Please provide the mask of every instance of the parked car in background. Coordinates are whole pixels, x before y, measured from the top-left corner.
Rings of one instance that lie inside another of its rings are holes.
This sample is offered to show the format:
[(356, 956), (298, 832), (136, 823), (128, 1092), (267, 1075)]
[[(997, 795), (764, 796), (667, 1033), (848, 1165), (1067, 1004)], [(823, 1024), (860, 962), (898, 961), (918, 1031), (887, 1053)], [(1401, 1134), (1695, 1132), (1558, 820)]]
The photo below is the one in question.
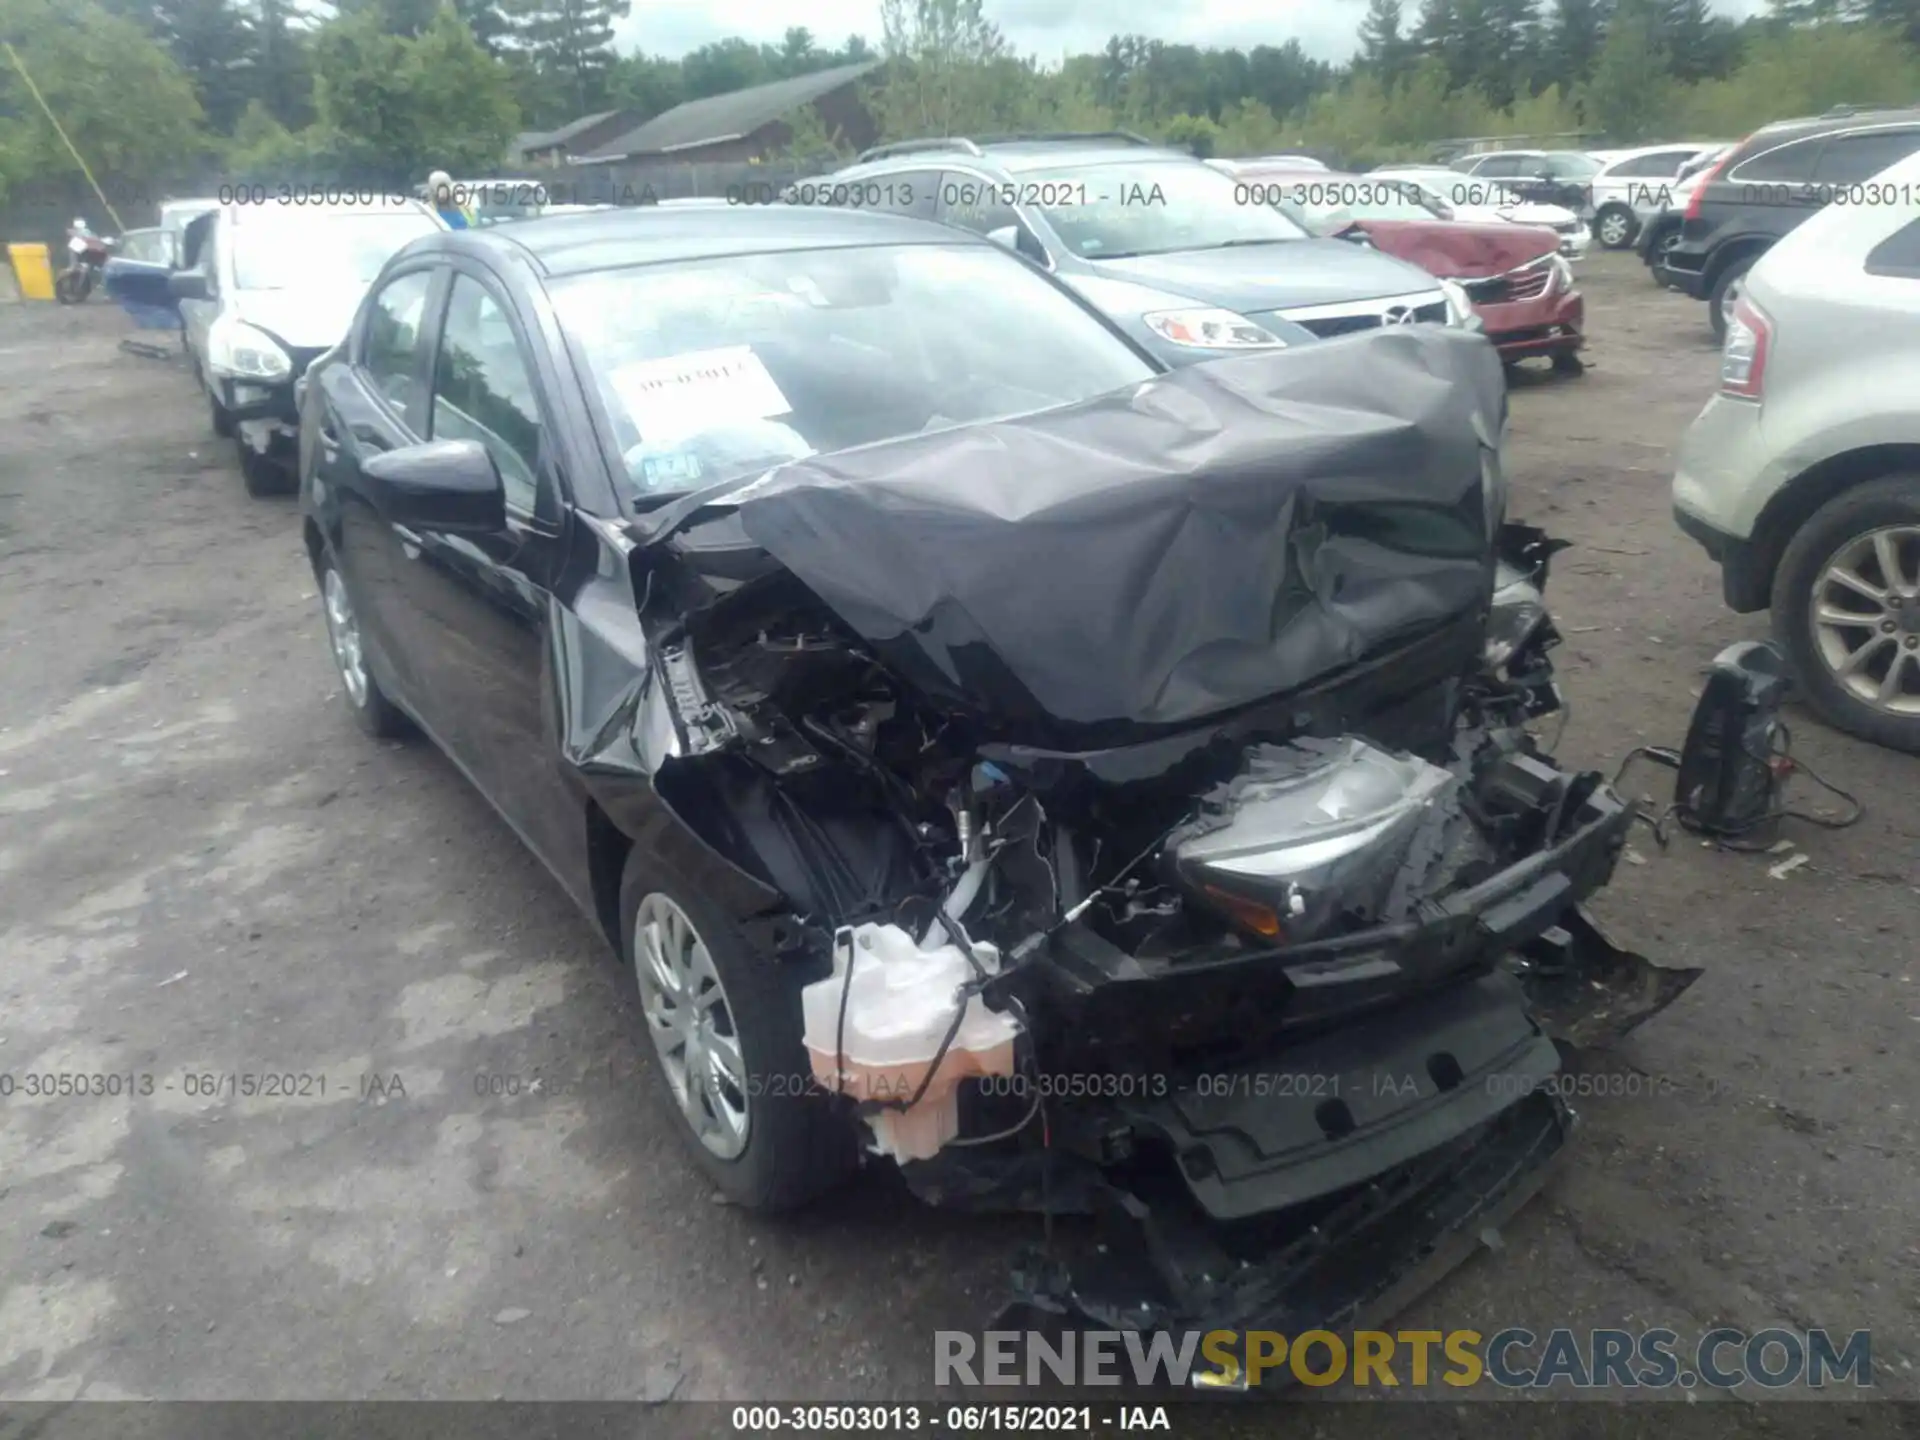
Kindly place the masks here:
[(1638, 216), (1639, 226), (1635, 247), (1642, 262), (1648, 266), (1651, 278), (1663, 288), (1670, 288), (1674, 283), (1666, 271), (1664, 261), (1666, 253), (1679, 239), (1685, 211), (1706, 173), (1734, 147), (1723, 145), (1702, 153), (1683, 167), (1668, 192), (1666, 203), (1659, 208)]
[(1326, 163), (1310, 156), (1294, 154), (1280, 154), (1255, 157), (1235, 158), (1217, 157), (1206, 162), (1230, 173), (1235, 173), (1237, 169), (1247, 166), (1263, 166), (1295, 172), (1299, 171), (1326, 170), (1330, 168)]
[(1584, 215), (1602, 248), (1617, 250), (1632, 247), (1645, 217), (1660, 212), (1671, 203), (1672, 188), (1685, 166), (1717, 145), (1696, 143), (1645, 147), (1611, 154), (1611, 158), (1594, 155), (1605, 162), (1588, 183), (1588, 205)]
[(1470, 223), (1508, 223), (1552, 229), (1559, 238), (1559, 252), (1574, 263), (1587, 255), (1591, 241), (1590, 229), (1577, 213), (1563, 206), (1530, 201), (1492, 181), (1463, 178), (1449, 167), (1384, 166), (1367, 173), (1371, 178), (1397, 180), (1416, 187), (1449, 218)]
[(1888, 111), (1854, 111), (1770, 124), (1730, 149), (1691, 190), (1677, 240), (1665, 250), (1660, 263), (1676, 288), (1707, 303), (1715, 340), (1723, 339), (1746, 273), (1780, 239), (1832, 201), (1857, 205), (1873, 199), (1862, 187), (1890, 165), (1920, 150), (1920, 108)]
[(1546, 357), (1564, 374), (1582, 370), (1578, 354), (1583, 345), (1584, 302), (1552, 230), (1500, 222), (1464, 222), (1451, 219), (1420, 190), (1404, 181), (1321, 171), (1290, 172), (1249, 162), (1238, 174), (1259, 199), (1286, 207), (1318, 234), (1341, 239), (1358, 238), (1437, 277), (1457, 282), (1466, 292), (1485, 333), (1508, 364), (1532, 357)]
[(1464, 292), (1390, 256), (1316, 237), (1281, 210), (1249, 200), (1235, 179), (1213, 166), (1130, 134), (1108, 133), (973, 140), (956, 137), (910, 141), (871, 149), (853, 166), (800, 188), (845, 204), (932, 219), (986, 235), (1058, 275), (1166, 363), (1184, 365), (1232, 353), (1402, 322), (1466, 325), (1473, 312)]
[(1497, 181), (1524, 199), (1564, 206), (1579, 215), (1585, 213), (1590, 199), (1588, 185), (1601, 168), (1601, 163), (1585, 152), (1569, 150), (1507, 150), (1478, 153), (1455, 160), (1453, 169), (1477, 179)]
[[(1729, 316), (1719, 388), (1682, 439), (1672, 490), (1676, 520), (1720, 565), (1726, 602), (1738, 612), (1770, 608), (1773, 627), (1809, 703), (1829, 723), (1884, 745), (1920, 752), (1920, 403), (1920, 211), (1909, 201), (1834, 205), (1809, 216), (1748, 269)], [(1920, 188), (1920, 153), (1875, 176), (1871, 182), (1903, 197)]]
[(293, 391), (306, 366), (341, 339), (369, 283), (391, 255), (411, 240), (447, 227), (423, 202), (397, 200), (390, 203), (297, 205), (229, 204), (196, 217), (186, 228), (179, 269), (166, 278), (165, 291), (180, 309), (189, 363), (208, 398), (210, 422), (216, 435), (235, 438), (246, 491), (257, 496), (291, 489), (289, 462), (296, 449), (298, 412)]

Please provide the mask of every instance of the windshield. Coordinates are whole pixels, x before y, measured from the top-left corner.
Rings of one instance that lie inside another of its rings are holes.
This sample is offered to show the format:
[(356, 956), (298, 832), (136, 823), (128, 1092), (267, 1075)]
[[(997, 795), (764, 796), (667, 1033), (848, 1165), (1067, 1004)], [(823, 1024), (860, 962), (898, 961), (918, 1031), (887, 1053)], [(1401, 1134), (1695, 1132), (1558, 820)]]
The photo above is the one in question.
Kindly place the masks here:
[(1147, 379), (1156, 368), (1057, 287), (996, 247), (974, 244), (884, 246), (733, 256), (585, 274), (550, 287), (562, 326), (584, 353), (634, 495), (650, 499), (764, 471), (790, 459), (1072, 404)]
[(1022, 174), (1020, 190), (1053, 202), (1036, 206), (1071, 252), (1085, 259), (1109, 259), (1306, 238), (1308, 231), (1269, 204), (1244, 200), (1245, 183), (1201, 162), (1177, 160), (1065, 167)]
[(240, 290), (280, 290), (348, 283), (369, 284), (391, 256), (410, 241), (442, 228), (437, 221), (423, 211), (317, 211), (295, 207), (248, 207), (228, 217), (235, 285)]

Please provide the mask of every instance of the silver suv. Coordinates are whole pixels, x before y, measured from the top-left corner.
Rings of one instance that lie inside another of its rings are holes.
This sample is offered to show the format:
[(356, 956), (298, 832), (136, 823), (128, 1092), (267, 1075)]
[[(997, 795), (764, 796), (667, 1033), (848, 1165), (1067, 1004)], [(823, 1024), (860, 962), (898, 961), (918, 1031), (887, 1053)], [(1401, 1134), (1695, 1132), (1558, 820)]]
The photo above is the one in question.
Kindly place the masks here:
[(1884, 745), (1920, 753), (1920, 388), (1920, 216), (1909, 199), (1920, 178), (1920, 154), (1900, 161), (1859, 187), (1859, 203), (1828, 205), (1777, 242), (1748, 273), (1731, 313), (1722, 359), (1721, 389), (1694, 421), (1682, 442), (1673, 489), (1676, 520), (1720, 563), (1726, 602), (1738, 612), (1771, 608), (1773, 625), (1811, 707), (1833, 725)]

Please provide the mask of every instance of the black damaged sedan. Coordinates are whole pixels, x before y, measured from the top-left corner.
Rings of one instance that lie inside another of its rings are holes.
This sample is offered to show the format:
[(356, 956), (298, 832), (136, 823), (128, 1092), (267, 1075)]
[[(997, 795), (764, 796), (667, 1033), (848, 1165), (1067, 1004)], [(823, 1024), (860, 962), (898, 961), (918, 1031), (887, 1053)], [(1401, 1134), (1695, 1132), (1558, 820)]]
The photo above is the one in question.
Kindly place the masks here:
[(1563, 770), (1529, 729), (1560, 704), (1541, 589), (1556, 542), (1506, 520), (1500, 453), (1506, 402), (1498, 357), (1480, 336), (1412, 326), (1242, 354), (1169, 374), (1060, 284), (987, 240), (891, 216), (734, 207), (583, 215), (422, 239), (388, 263), (343, 345), (309, 372), (300, 433), (305, 533), (348, 706), (374, 735), (423, 730), (457, 762), (602, 929), (634, 977), (651, 1066), (692, 1156), (735, 1202), (772, 1209), (817, 1198), (864, 1163), (892, 1163), (930, 1203), (1090, 1215), (1019, 1269), (1020, 1299), (1057, 1323), (1148, 1329), (1340, 1326), (1405, 1301), (1536, 1189), (1573, 1123), (1553, 1083), (1568, 1044), (1598, 1044), (1666, 1004), (1693, 978), (1611, 947), (1579, 908), (1611, 876), (1631, 815), (1598, 774)]

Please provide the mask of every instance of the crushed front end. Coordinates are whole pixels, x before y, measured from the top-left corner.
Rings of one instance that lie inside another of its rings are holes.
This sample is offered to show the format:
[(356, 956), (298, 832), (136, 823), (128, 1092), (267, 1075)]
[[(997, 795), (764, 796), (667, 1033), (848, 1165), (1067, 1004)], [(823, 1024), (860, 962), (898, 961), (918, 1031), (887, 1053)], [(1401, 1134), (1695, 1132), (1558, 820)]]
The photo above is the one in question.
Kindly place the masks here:
[[(1195, 367), (1105, 405), (890, 447), (764, 479), (722, 519), (680, 516), (650, 601), (658, 618), (651, 728), (661, 794), (709, 846), (783, 899), (802, 1051), (826, 1100), (931, 1204), (1100, 1216), (1106, 1244), (1036, 1253), (1019, 1276), (1028, 1323), (1150, 1329), (1334, 1327), (1393, 1310), (1459, 1259), (1539, 1186), (1573, 1127), (1553, 1085), (1565, 1045), (1601, 1044), (1667, 1004), (1695, 978), (1612, 947), (1580, 907), (1612, 877), (1632, 816), (1599, 774), (1562, 768), (1532, 730), (1561, 707), (1543, 591), (1557, 541), (1504, 520), (1498, 359), (1479, 338), (1409, 336), (1317, 347), (1309, 367), (1291, 360)], [(1064, 532), (1082, 548), (1048, 571)]]

